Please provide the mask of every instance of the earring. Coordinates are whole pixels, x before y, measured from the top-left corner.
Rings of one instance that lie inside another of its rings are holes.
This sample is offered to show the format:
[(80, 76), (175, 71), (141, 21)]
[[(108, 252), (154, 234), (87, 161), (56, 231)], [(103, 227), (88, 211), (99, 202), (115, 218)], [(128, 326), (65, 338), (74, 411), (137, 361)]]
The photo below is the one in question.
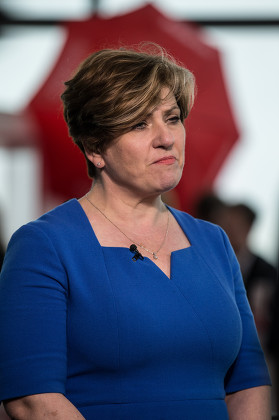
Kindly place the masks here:
[(97, 164), (98, 168), (101, 164), (101, 162), (98, 162)]

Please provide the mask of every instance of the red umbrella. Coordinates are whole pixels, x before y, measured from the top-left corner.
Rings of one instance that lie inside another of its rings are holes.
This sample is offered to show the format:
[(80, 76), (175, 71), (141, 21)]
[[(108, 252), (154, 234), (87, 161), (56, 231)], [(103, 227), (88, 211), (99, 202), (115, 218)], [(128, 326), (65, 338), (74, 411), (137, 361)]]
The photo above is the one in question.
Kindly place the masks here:
[(69, 139), (66, 126), (63, 120), (60, 96), (64, 88), (63, 82), (71, 77), (72, 72), (87, 55), (96, 50), (107, 47), (128, 46), (144, 41), (152, 41), (161, 45), (195, 74), (197, 80), (198, 90), (197, 100), (187, 123), (187, 136), (186, 163), (183, 178), (176, 189), (179, 199), (179, 207), (187, 211), (191, 211), (196, 200), (203, 191), (211, 188), (215, 177), (238, 136), (223, 78), (218, 51), (204, 42), (203, 33), (197, 28), (191, 25), (174, 21), (162, 14), (152, 6), (148, 5), (131, 13), (107, 19), (96, 17), (80, 22), (72, 22), (67, 25), (68, 37), (63, 50), (54, 68), (46, 81), (29, 105), (29, 110), (36, 116), (41, 132), (41, 144), (44, 162), (44, 195), (64, 200), (83, 194), (90, 186), (90, 181), (87, 177), (84, 159)]

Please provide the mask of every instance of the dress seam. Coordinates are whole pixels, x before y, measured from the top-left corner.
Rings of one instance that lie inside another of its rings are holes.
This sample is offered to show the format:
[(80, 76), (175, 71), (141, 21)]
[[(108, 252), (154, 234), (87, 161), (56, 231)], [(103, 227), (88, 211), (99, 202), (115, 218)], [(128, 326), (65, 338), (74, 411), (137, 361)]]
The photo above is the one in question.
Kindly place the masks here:
[[(205, 259), (202, 253), (197, 250), (197, 252), (202, 259), (204, 263), (217, 280), (219, 284), (228, 297), (230, 297), (229, 293), (223, 285), (219, 278), (219, 276), (212, 267), (210, 263)], [(236, 358), (239, 351), (238, 349), (237, 355), (236, 353), (232, 358), (230, 362), (230, 365), (234, 362)], [(240, 321), (241, 323), (241, 318), (240, 316), (238, 307), (235, 301), (234, 300), (232, 301), (236, 308), (239, 315)], [(233, 279), (235, 279), (235, 277), (232, 272)]]

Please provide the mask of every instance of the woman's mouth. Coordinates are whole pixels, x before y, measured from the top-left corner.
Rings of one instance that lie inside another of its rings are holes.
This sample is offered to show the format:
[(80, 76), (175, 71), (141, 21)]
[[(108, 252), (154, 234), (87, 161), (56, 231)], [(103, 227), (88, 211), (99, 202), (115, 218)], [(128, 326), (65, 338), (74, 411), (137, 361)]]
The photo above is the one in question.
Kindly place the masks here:
[(176, 158), (173, 156), (167, 156), (165, 157), (164, 157), (154, 162), (155, 164), (170, 165), (174, 164), (176, 162)]

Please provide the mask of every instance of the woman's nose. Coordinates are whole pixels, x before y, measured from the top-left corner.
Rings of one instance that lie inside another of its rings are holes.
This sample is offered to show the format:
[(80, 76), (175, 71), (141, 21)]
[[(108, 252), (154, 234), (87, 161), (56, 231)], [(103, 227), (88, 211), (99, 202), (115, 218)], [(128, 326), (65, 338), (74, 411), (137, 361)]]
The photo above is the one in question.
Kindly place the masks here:
[(157, 123), (154, 127), (153, 147), (157, 148), (159, 147), (167, 149), (171, 149), (174, 143), (174, 136), (170, 129), (168, 125), (163, 122), (161, 123)]

